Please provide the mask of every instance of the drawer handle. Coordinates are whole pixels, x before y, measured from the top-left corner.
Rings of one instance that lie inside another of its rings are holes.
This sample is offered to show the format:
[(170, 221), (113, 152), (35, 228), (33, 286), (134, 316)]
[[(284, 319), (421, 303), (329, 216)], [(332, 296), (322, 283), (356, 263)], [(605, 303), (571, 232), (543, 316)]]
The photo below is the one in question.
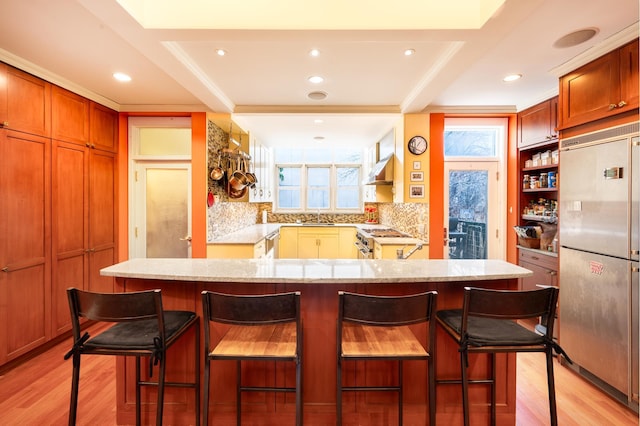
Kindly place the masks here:
[(3, 267), (1, 271), (4, 272), (9, 272), (9, 268), (10, 267), (6, 266), (4, 267)]

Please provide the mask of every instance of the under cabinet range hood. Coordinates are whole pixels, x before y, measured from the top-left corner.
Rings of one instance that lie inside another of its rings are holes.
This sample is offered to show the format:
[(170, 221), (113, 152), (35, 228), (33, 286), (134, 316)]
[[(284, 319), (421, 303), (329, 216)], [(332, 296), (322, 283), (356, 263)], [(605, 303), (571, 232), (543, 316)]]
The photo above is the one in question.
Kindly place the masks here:
[(368, 185), (391, 185), (393, 182), (393, 172), (394, 174), (393, 165), (393, 154), (391, 153), (386, 156), (378, 161), (373, 167), (367, 178), (364, 183)]

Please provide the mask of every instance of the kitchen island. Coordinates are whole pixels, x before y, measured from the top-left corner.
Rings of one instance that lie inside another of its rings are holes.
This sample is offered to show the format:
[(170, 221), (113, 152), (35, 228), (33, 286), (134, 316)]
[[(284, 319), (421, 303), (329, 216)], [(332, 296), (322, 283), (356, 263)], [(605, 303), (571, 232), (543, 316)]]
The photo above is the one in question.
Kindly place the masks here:
[[(200, 292), (204, 290), (241, 294), (257, 294), (300, 291), (304, 338), (303, 371), (303, 396), (305, 425), (335, 424), (336, 384), (336, 349), (335, 326), (339, 290), (382, 295), (408, 294), (431, 290), (438, 290), (438, 310), (461, 307), (463, 286), (516, 290), (518, 279), (532, 274), (526, 269), (500, 260), (346, 260), (310, 259), (132, 259), (104, 269), (100, 274), (116, 278), (116, 291), (135, 291), (158, 288), (162, 290), (165, 309), (193, 310), (202, 316)], [(384, 393), (344, 395), (344, 424), (378, 424), (395, 419), (396, 395)], [(293, 424), (295, 405), (293, 395), (250, 393), (243, 397), (243, 418), (252, 424)], [(215, 425), (233, 424), (235, 420), (235, 363), (217, 362), (212, 367), (210, 417)], [(405, 391), (404, 395), (405, 417), (408, 423), (423, 424), (426, 415), (427, 377), (425, 363), (406, 362), (404, 370)], [(497, 424), (515, 424), (516, 376), (515, 354), (500, 354), (497, 365)], [(117, 359), (117, 398), (118, 424), (131, 424), (135, 420), (134, 360)], [(193, 420), (193, 392), (183, 389), (169, 388), (165, 398), (165, 420), (167, 424), (190, 424)], [(371, 385), (397, 378), (394, 364), (390, 362), (361, 362), (343, 372), (346, 382), (365, 381)], [(438, 424), (462, 423), (460, 385), (438, 385), (436, 405)], [(255, 384), (292, 382), (295, 378), (293, 365), (270, 365), (246, 363), (243, 367), (243, 376)], [(172, 380), (188, 380), (194, 373), (193, 356), (195, 335), (169, 351), (168, 378)], [(459, 378), (458, 348), (438, 329), (436, 360), (437, 379)], [(472, 418), (485, 424), (488, 419), (488, 388), (475, 386), (470, 394)], [(470, 372), (475, 376), (489, 374), (486, 356), (470, 357)], [(155, 392), (143, 392), (144, 416), (154, 416)], [(219, 335), (225, 329), (221, 326), (212, 332)]]

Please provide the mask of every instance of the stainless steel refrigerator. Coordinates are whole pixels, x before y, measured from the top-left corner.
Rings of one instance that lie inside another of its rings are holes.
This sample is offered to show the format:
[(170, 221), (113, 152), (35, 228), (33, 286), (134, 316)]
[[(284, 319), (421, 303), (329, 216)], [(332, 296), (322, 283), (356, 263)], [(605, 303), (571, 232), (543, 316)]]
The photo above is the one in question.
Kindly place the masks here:
[(640, 218), (638, 214), (640, 199), (640, 140), (638, 136), (638, 122), (560, 140), (559, 213), (559, 284), (560, 288), (559, 313), (559, 339), (562, 346), (575, 363), (574, 368), (604, 390), (638, 412), (638, 333), (639, 275), (638, 271)]

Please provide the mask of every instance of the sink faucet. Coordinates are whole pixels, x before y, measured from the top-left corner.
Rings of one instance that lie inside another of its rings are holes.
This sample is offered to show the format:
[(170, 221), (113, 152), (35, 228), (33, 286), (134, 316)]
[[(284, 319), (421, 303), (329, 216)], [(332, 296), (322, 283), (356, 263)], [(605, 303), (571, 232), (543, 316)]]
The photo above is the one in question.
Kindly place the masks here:
[(423, 248), (423, 244), (419, 243), (409, 251), (405, 256), (404, 251), (404, 250), (407, 246), (402, 247), (404, 248), (397, 249), (396, 254), (397, 252), (397, 259), (408, 259), (415, 251), (420, 250)]

